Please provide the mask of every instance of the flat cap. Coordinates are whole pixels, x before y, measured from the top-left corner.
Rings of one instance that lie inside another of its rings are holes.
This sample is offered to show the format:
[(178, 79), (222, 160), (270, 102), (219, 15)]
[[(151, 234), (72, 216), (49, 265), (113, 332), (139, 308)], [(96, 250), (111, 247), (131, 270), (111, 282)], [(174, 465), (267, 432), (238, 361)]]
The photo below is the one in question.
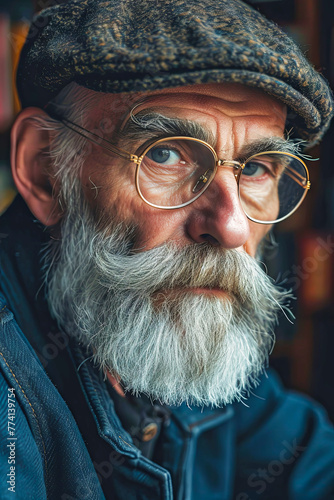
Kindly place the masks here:
[(240, 0), (69, 0), (68, 2), (45, 9), (34, 17), (20, 60), (17, 76), (18, 91), (23, 107), (32, 106), (42, 107), (65, 86), (73, 81), (92, 90), (113, 93), (147, 91), (197, 83), (220, 82), (235, 82), (258, 88), (286, 103), (288, 107), (288, 127), (293, 127), (293, 135), (305, 139), (310, 145), (318, 142), (329, 125), (333, 112), (332, 94), (326, 81), (309, 63), (295, 44), (280, 28)]

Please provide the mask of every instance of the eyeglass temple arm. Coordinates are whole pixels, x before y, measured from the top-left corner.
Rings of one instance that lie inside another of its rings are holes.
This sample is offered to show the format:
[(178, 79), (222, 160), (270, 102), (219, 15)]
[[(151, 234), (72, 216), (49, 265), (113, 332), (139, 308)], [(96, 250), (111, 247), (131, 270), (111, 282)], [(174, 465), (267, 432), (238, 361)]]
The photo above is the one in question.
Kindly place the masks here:
[(290, 176), (295, 182), (305, 189), (310, 189), (311, 183), (303, 176), (294, 170), (287, 166), (285, 170), (286, 174)]
[(57, 114), (48, 110), (51, 117), (56, 119), (62, 123), (68, 128), (90, 141), (119, 156), (129, 160), (133, 162), (137, 163), (138, 159), (138, 156), (132, 154), (120, 148), (118, 148), (108, 141), (104, 139), (100, 136), (63, 117), (57, 116)]

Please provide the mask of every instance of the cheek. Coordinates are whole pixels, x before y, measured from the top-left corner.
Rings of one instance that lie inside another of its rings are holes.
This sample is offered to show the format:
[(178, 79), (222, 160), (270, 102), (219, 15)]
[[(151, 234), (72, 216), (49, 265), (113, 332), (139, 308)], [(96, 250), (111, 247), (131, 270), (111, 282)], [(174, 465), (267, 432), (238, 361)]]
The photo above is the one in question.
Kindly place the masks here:
[(118, 211), (122, 213), (127, 211), (131, 213), (132, 200), (134, 200), (136, 195), (135, 180), (135, 166), (129, 162), (124, 162), (120, 159), (115, 160), (111, 159), (107, 164), (105, 157), (98, 158), (94, 157), (94, 163), (87, 160), (82, 170), (82, 184), (85, 196), (95, 214), (100, 215), (106, 212), (115, 216)]
[(264, 225), (256, 223), (249, 221), (250, 227), (250, 235), (245, 246), (247, 252), (250, 256), (255, 257), (256, 255), (257, 249), (261, 241), (266, 235), (269, 231), (272, 225)]
[(82, 183), (86, 198), (92, 208), (95, 218), (101, 229), (107, 229), (112, 220), (122, 221), (130, 225), (135, 225), (136, 242), (135, 248), (149, 249), (168, 241), (181, 239), (184, 225), (184, 210), (171, 211), (158, 209), (149, 206), (138, 195), (135, 184), (135, 165), (120, 161), (106, 166), (100, 163), (99, 168), (92, 168), (87, 164), (82, 176)]
[(136, 203), (134, 203), (135, 212), (129, 216), (137, 224), (136, 241), (135, 247), (144, 250), (148, 250), (161, 245), (167, 242), (173, 242), (174, 244), (182, 246), (189, 242), (185, 236), (185, 232), (187, 216), (186, 209), (170, 210), (159, 209), (151, 207), (141, 200), (137, 194)]

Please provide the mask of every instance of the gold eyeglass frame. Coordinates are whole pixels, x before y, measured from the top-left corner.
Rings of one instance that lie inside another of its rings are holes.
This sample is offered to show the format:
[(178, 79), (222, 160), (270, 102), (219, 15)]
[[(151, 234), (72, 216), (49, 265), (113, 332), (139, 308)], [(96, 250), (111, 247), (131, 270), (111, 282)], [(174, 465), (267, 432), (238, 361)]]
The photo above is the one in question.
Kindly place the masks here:
[[(299, 208), (311, 186), (308, 168), (302, 159), (291, 153), (280, 151), (268, 151), (257, 153), (252, 155), (243, 162), (219, 159), (217, 154), (213, 147), (204, 141), (192, 137), (182, 136), (171, 136), (152, 141), (142, 152), (139, 156), (131, 153), (114, 145), (109, 141), (94, 133), (67, 119), (54, 116), (50, 112), (50, 116), (55, 118), (63, 123), (68, 128), (90, 141), (112, 153), (115, 154), (136, 164), (135, 183), (137, 192), (141, 199), (148, 205), (159, 209), (170, 210), (182, 208), (196, 201), (210, 186), (216, 175), (219, 166), (229, 166), (237, 170), (234, 174), (237, 183), (239, 199), (243, 210), (248, 219), (260, 224), (274, 224), (286, 219), (291, 215)], [(139, 174), (141, 162), (149, 150), (158, 144), (171, 140), (179, 140), (182, 139), (203, 144), (210, 150), (215, 160), (215, 165), (213, 174), (204, 187), (196, 196), (189, 201), (180, 205), (172, 206), (162, 206), (151, 203), (144, 196), (141, 191), (139, 183)], [(261, 221), (249, 216), (243, 207), (240, 195), (239, 182), (241, 174), (247, 162), (256, 157), (270, 154), (283, 154), (295, 159), (302, 163), (305, 169), (306, 174), (306, 178), (286, 166), (286, 173), (298, 184), (304, 188), (304, 193), (300, 200), (293, 210), (283, 217), (272, 221)]]

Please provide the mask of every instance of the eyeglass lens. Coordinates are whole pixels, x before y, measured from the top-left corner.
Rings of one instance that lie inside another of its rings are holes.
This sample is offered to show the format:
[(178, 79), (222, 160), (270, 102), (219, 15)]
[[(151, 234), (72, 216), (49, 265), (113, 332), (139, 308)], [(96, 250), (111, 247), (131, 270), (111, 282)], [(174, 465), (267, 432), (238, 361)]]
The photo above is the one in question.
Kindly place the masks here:
[(142, 196), (150, 203), (157, 206), (168, 207), (172, 206), (176, 207), (184, 204), (195, 198), (200, 193), (205, 189), (216, 169), (216, 160), (211, 150), (203, 144), (195, 140), (187, 139), (168, 139), (167, 141), (153, 145), (146, 153), (142, 160), (138, 174), (138, 183)]
[[(154, 144), (145, 152), (137, 173), (137, 183), (141, 194), (145, 200), (157, 207), (177, 207), (185, 204), (196, 198), (208, 187), (216, 172), (216, 159), (211, 149), (203, 143), (192, 139), (175, 139), (171, 138)], [(305, 187), (307, 183), (307, 175), (304, 165), (297, 157), (293, 157), (283, 153), (261, 153), (248, 159), (239, 180), (239, 192), (241, 204), (247, 216), (259, 222), (269, 222), (282, 219), (292, 212), (305, 196)]]
[(245, 212), (250, 218), (260, 222), (266, 222), (277, 221), (283, 219), (295, 210), (306, 194), (307, 176), (306, 170), (302, 162), (297, 158), (284, 153), (264, 153), (250, 158), (246, 163), (239, 182), (239, 193), (241, 204)]

